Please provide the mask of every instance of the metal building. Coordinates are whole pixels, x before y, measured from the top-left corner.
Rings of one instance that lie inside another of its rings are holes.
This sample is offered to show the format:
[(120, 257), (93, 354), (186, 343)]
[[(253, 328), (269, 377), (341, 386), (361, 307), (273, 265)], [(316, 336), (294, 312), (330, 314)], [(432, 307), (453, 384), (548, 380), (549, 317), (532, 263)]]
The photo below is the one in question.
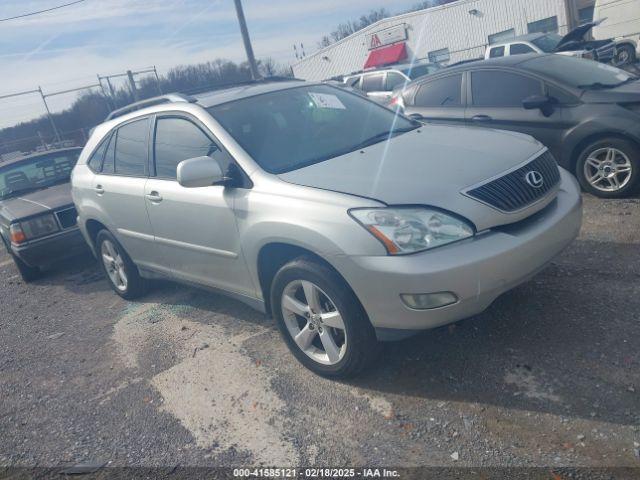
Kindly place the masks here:
[(382, 20), (363, 29), (354, 34), (303, 58), (292, 66), (296, 78), (318, 81), (385, 64), (391, 64), (416, 59), (424, 59), (445, 64), (483, 56), (487, 45), (514, 36), (537, 32), (555, 32), (563, 34), (580, 23), (589, 20), (596, 0), (459, 0), (445, 5), (400, 15)]

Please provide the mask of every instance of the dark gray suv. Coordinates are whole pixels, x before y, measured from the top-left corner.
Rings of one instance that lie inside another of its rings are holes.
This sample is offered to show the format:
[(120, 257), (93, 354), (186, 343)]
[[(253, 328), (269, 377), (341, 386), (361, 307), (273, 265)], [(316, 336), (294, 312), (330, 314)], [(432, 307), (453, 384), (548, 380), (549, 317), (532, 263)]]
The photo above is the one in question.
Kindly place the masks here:
[(393, 101), (409, 116), (434, 123), (465, 124), (522, 132), (533, 136), (549, 148), (561, 166), (575, 173), (583, 189), (600, 197), (621, 197), (629, 195), (640, 186), (640, 83), (635, 75), (619, 69), (592, 61), (556, 55), (540, 55), (535, 54), (508, 57), (474, 62), (450, 68), (408, 85)]

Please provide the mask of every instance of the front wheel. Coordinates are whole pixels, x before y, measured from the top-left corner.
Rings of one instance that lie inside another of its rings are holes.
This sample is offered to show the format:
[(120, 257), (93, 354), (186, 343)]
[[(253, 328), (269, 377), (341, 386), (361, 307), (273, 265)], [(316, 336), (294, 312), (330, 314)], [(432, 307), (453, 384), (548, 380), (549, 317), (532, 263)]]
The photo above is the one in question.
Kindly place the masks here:
[(137, 268), (123, 248), (111, 233), (106, 230), (101, 230), (96, 237), (96, 244), (99, 257), (99, 262), (103, 271), (106, 275), (111, 288), (120, 296), (125, 299), (130, 300), (140, 297), (147, 291), (147, 281), (140, 276)]
[(638, 186), (640, 175), (640, 149), (633, 143), (627, 140), (612, 137), (600, 140), (586, 147), (579, 156), (576, 166), (576, 175), (583, 189), (599, 197), (606, 198), (620, 198), (630, 195)]
[(315, 373), (328, 377), (349, 377), (358, 373), (371, 363), (377, 350), (377, 342), (374, 330), (356, 296), (342, 278), (330, 268), (314, 260), (303, 257), (287, 263), (276, 273), (271, 290), (271, 306), (278, 327), (289, 349), (302, 364)]

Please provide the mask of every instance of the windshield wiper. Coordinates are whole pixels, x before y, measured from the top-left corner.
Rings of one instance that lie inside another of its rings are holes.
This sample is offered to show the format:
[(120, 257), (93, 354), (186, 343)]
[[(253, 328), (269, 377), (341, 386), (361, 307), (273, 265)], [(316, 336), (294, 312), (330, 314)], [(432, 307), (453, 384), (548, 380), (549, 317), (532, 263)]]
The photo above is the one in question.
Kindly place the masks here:
[(423, 125), (413, 125), (410, 127), (402, 128), (380, 133), (373, 136), (367, 139), (352, 147), (353, 150), (361, 149), (375, 144), (407, 132), (412, 131), (418, 128)]

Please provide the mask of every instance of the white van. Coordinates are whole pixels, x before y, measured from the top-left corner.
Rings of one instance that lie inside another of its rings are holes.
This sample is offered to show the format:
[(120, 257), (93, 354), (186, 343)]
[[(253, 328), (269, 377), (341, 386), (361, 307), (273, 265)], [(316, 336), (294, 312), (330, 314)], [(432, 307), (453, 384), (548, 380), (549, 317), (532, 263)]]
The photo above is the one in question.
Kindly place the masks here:
[(616, 41), (617, 47), (616, 63), (620, 65), (635, 62), (640, 54), (638, 47), (640, 44), (640, 0), (596, 0), (594, 11), (594, 20), (603, 20), (600, 24), (595, 26), (592, 31), (594, 39), (601, 40), (612, 38)]

